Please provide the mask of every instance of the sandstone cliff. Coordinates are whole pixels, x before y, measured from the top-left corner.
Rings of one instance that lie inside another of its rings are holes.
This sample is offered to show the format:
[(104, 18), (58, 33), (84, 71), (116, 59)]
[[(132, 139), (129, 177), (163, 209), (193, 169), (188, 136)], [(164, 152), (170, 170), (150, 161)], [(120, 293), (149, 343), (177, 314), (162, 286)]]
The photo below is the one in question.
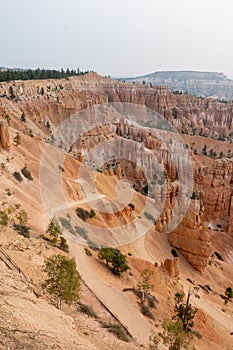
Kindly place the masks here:
[(201, 210), (200, 205), (198, 201), (192, 201), (190, 207), (186, 216), (181, 223), (175, 230), (170, 233), (169, 238), (170, 243), (175, 247), (179, 248), (180, 252), (184, 255), (194, 268), (201, 272), (203, 272), (207, 265), (211, 254), (213, 249), (212, 249), (206, 225), (201, 222)]

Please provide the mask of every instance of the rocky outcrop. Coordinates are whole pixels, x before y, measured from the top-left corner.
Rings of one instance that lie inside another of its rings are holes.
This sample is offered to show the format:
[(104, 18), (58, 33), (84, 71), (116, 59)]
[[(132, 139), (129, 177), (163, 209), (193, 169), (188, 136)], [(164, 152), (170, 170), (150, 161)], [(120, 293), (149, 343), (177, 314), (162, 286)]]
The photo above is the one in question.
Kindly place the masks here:
[(201, 200), (203, 200), (205, 211), (204, 210), (205, 219), (209, 221), (215, 220), (222, 217), (227, 217), (232, 216), (233, 212), (233, 208), (231, 204), (232, 197), (233, 193), (233, 164), (231, 161), (224, 159), (226, 160), (218, 160), (214, 161), (211, 167), (207, 166), (203, 168), (198, 170), (195, 175), (195, 187), (194, 191), (196, 195), (200, 197)]
[(0, 120), (0, 142), (3, 149), (9, 150), (11, 146), (11, 135), (9, 127), (6, 121), (2, 120)]
[(179, 277), (179, 273), (178, 258), (170, 259), (168, 258), (162, 263), (161, 267), (164, 267), (168, 272), (170, 277), (172, 278)]
[(207, 225), (201, 223), (201, 210), (199, 202), (192, 200), (189, 210), (187, 214), (180, 224), (175, 230), (170, 233), (169, 238), (170, 243), (179, 250), (193, 267), (200, 272), (204, 271), (208, 263), (209, 258), (212, 252), (212, 247), (210, 242), (207, 227)]

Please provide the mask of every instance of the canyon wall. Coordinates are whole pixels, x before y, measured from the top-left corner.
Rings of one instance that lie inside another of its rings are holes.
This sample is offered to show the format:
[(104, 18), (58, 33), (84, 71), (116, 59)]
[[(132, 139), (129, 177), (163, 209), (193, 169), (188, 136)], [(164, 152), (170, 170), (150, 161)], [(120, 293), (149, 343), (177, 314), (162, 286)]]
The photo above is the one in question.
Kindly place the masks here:
[[(0, 83), (0, 130), (1, 146), (6, 149), (10, 149), (11, 139), (10, 129), (6, 121), (6, 114), (11, 117), (11, 127), (24, 134), (31, 128), (34, 134), (46, 142), (50, 142), (57, 126), (76, 112), (94, 106), (100, 106), (112, 102), (131, 103), (147, 107), (155, 112), (155, 118), (159, 114), (171, 123), (180, 134), (193, 136), (200, 135), (207, 141), (210, 136), (215, 139), (226, 140), (226, 151), (222, 159), (206, 161), (207, 157), (193, 156), (194, 178), (194, 194), (198, 201), (193, 201), (190, 211), (179, 227), (170, 236), (170, 242), (179, 249), (193, 266), (201, 272), (206, 266), (211, 249), (208, 237), (208, 231), (202, 221), (229, 220), (228, 234), (233, 235), (233, 166), (231, 155), (227, 158), (228, 144), (232, 139), (233, 133), (233, 103), (222, 103), (209, 99), (195, 97), (188, 94), (174, 94), (165, 86), (150, 87), (145, 85), (126, 84), (101, 77), (93, 73), (85, 76), (58, 80), (35, 81)], [(90, 130), (74, 143), (71, 153), (84, 163), (91, 165), (94, 169), (116, 175), (120, 178), (125, 177), (132, 180), (137, 190), (141, 190), (150, 184), (144, 182), (146, 178), (155, 185), (153, 189), (153, 198), (160, 201), (162, 196), (166, 198), (166, 207), (157, 223), (157, 228), (160, 232), (169, 221), (179, 186), (178, 173), (182, 173), (183, 179), (188, 176), (189, 170), (184, 167), (181, 159), (185, 149), (177, 149), (174, 133), (162, 130), (167, 136), (167, 142), (162, 143), (159, 137), (153, 134), (150, 123), (146, 128), (133, 126), (123, 120)], [(161, 187), (157, 186), (154, 170), (160, 164), (165, 174), (163, 182), (167, 182), (166, 192), (162, 193)], [(115, 153), (115, 158), (109, 165), (100, 155), (111, 151), (104, 146), (105, 141), (114, 141)], [(9, 94), (9, 86), (13, 86), (15, 98), (11, 98)], [(60, 139), (56, 139), (57, 145), (67, 151)], [(79, 189), (77, 188), (73, 199), (80, 198)], [(90, 121), (95, 119), (97, 114), (90, 112)], [(26, 118), (26, 122), (21, 122), (21, 116), (24, 111)], [(68, 137), (76, 130), (66, 129)], [(107, 111), (109, 119), (111, 119), (111, 105)], [(98, 156), (92, 151), (98, 144)], [(200, 215), (200, 202), (205, 212)], [(192, 158), (193, 154), (190, 149), (188, 152)], [(102, 161), (103, 169), (98, 168)], [(88, 158), (90, 151), (93, 156)], [(142, 171), (146, 167), (146, 174)]]

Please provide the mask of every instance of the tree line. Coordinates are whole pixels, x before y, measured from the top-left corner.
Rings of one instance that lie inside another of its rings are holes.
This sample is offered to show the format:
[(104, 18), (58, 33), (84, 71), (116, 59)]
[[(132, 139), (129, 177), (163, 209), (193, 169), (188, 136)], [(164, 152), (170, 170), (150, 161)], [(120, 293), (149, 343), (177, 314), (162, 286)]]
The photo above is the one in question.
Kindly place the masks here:
[(78, 76), (90, 73), (90, 71), (82, 71), (78, 68), (79, 69), (73, 69), (71, 70), (67, 68), (65, 71), (64, 69), (58, 70), (42, 69), (38, 68), (34, 70), (32, 69), (11, 69), (7, 68), (9, 69), (1, 69), (0, 72), (0, 81), (2, 82), (6, 81), (19, 80), (33, 80), (54, 79), (58, 79), (67, 78), (73, 76)]

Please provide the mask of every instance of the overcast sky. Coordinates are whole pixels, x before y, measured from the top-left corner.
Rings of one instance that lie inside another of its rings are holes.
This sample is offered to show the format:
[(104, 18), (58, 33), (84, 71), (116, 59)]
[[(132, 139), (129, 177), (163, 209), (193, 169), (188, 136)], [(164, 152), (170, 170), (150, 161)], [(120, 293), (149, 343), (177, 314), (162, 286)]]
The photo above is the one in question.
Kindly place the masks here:
[(77, 68), (94, 70), (104, 75), (119, 76), (136, 76), (160, 70), (198, 70), (223, 72), (233, 79), (233, 0), (90, 0), (0, 0), (1, 19), (0, 24), (1, 41), (0, 66), (31, 68), (41, 67), (48, 68)]

